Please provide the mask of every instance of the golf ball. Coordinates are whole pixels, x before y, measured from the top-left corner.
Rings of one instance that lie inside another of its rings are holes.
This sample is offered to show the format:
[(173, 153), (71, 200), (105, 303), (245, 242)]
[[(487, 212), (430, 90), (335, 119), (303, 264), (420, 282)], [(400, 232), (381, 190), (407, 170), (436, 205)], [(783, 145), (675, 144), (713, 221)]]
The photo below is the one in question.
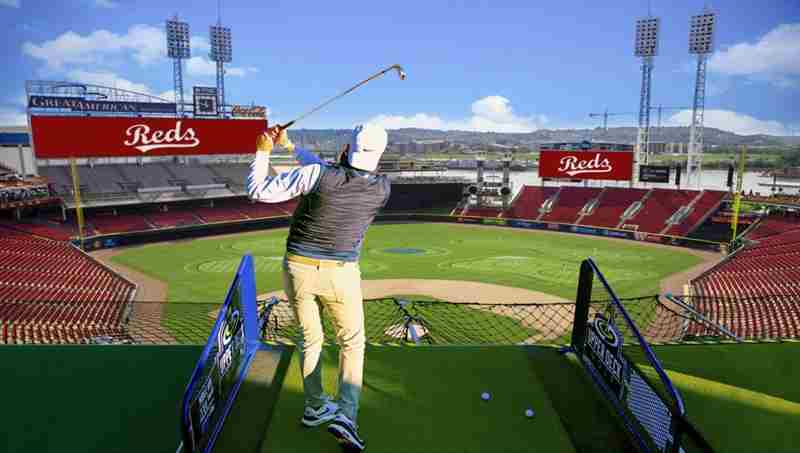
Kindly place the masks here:
[(525, 415), (530, 418), (534, 416), (534, 411), (532, 409), (528, 409), (525, 411)]
[(487, 392), (483, 392), (481, 395), (481, 397), (484, 401), (488, 401), (490, 398), (490, 394)]

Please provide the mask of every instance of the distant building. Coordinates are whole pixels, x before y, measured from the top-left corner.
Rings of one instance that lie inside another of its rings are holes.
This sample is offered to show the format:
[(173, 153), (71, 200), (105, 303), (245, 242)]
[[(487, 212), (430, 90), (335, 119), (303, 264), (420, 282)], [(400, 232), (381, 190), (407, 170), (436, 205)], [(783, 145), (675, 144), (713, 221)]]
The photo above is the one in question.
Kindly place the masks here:
[(413, 141), (409, 143), (393, 143), (389, 145), (389, 149), (396, 152), (403, 153), (432, 153), (439, 152), (448, 147), (449, 143), (443, 140), (423, 140), (421, 141)]
[(633, 151), (635, 145), (631, 144), (600, 142), (592, 142), (584, 141), (582, 142), (568, 142), (546, 143), (540, 144), (539, 148), (542, 149), (570, 150), (591, 149), (596, 149), (616, 151)]

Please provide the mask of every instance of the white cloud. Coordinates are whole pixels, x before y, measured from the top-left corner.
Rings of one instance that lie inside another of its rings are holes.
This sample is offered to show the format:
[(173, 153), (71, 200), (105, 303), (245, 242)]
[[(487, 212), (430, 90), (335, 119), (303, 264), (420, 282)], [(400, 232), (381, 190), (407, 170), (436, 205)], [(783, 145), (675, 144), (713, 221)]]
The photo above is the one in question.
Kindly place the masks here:
[[(102, 65), (107, 58), (117, 56), (129, 56), (137, 63), (144, 66), (161, 61), (166, 58), (166, 38), (163, 28), (142, 24), (132, 26), (123, 34), (118, 34), (105, 30), (97, 30), (85, 35), (81, 35), (72, 31), (66, 32), (52, 40), (39, 43), (25, 42), (22, 47), (23, 53), (44, 62), (50, 69), (63, 70), (66, 65)], [(192, 49), (196, 52), (207, 52), (210, 47), (207, 38), (199, 36), (192, 36)]]
[[(195, 56), (187, 60), (186, 63), (187, 74), (196, 77), (210, 77), (216, 75), (216, 63), (202, 56)], [(241, 77), (246, 77), (248, 74), (257, 73), (258, 69), (254, 67), (234, 67), (229, 66), (225, 67), (226, 76)]]
[[(780, 122), (772, 120), (763, 120), (755, 118), (746, 114), (727, 110), (706, 110), (704, 116), (704, 126), (711, 127), (743, 135), (765, 134), (772, 135), (790, 135), (788, 126)], [(671, 116), (664, 124), (668, 126), (680, 126), (685, 127), (691, 124), (692, 114), (692, 110), (683, 110)]]
[(116, 2), (109, 0), (94, 0), (95, 5), (102, 8), (106, 8), (111, 9), (115, 8), (119, 6)]
[(226, 69), (226, 75), (232, 76), (243, 77), (248, 76), (246, 75), (259, 72), (257, 68), (253, 67), (231, 67)]
[(800, 76), (800, 24), (782, 24), (764, 35), (756, 43), (739, 43), (717, 52), (712, 55), (709, 61), (709, 69), (715, 72), (735, 76), (743, 76), (758, 79), (767, 80), (782, 86), (791, 86), (796, 85), (798, 81), (792, 79)]
[(0, 126), (22, 126), (27, 125), (27, 118), (25, 113), (18, 109), (2, 107), (0, 107)]
[(20, 8), (20, 0), (0, 0), (0, 6), (5, 6), (9, 7)]
[(156, 93), (145, 84), (133, 82), (109, 71), (96, 71), (74, 70), (67, 73), (66, 78), (72, 81), (105, 86), (156, 96), (171, 101), (175, 101), (175, 90), (168, 90), (160, 93)]
[(149, 87), (140, 83), (136, 83), (121, 77), (114, 73), (109, 71), (97, 71), (73, 70), (66, 74), (67, 78), (72, 81), (105, 86), (131, 91), (148, 94), (152, 93)]
[[(167, 91), (157, 94), (156, 95), (156, 96), (170, 101), (175, 102), (176, 99), (175, 94), (175, 90), (167, 90)], [(186, 94), (184, 94), (184, 97), (186, 97)]]
[(216, 75), (216, 64), (204, 57), (195, 56), (186, 61), (186, 68), (189, 75), (197, 77), (212, 76)]
[(525, 117), (516, 115), (513, 110), (509, 100), (501, 96), (488, 96), (473, 102), (471, 107), (472, 115), (463, 119), (451, 121), (446, 120), (434, 114), (420, 113), (409, 116), (387, 115), (383, 114), (371, 118), (368, 122), (380, 125), (386, 129), (414, 128), (492, 132), (531, 132), (543, 126), (549, 120), (543, 115)]

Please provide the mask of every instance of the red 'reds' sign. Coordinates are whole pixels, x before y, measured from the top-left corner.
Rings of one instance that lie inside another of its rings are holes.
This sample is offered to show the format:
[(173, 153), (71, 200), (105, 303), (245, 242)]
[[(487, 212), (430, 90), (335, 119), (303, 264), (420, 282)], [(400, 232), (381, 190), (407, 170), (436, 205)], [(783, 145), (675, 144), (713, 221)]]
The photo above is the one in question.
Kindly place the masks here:
[(539, 157), (539, 176), (543, 178), (608, 180), (628, 181), (632, 179), (633, 153), (628, 151), (582, 150), (567, 151), (555, 150), (541, 150)]
[(35, 156), (39, 159), (62, 158), (185, 155), (234, 154), (256, 153), (256, 137), (267, 129), (267, 123), (264, 119), (248, 120), (118, 117), (33, 116), (31, 116), (31, 126)]

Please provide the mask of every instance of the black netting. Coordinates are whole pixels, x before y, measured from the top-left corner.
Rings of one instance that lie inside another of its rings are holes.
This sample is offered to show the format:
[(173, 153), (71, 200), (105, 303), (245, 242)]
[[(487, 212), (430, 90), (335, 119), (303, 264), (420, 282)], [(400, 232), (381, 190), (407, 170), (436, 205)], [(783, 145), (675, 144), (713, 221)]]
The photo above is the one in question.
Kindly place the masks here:
[[(415, 301), (387, 298), (365, 301), (365, 322), (367, 341), (373, 343), (403, 343), (408, 342), (433, 344), (484, 345), (505, 344), (568, 344), (574, 316), (574, 304), (566, 303), (540, 304), (492, 304)], [(278, 301), (267, 308), (263, 336), (266, 341), (295, 342), (299, 333), (297, 321), (290, 305), (284, 301)], [(335, 330), (324, 308), (322, 316), (326, 342), (335, 343)]]

